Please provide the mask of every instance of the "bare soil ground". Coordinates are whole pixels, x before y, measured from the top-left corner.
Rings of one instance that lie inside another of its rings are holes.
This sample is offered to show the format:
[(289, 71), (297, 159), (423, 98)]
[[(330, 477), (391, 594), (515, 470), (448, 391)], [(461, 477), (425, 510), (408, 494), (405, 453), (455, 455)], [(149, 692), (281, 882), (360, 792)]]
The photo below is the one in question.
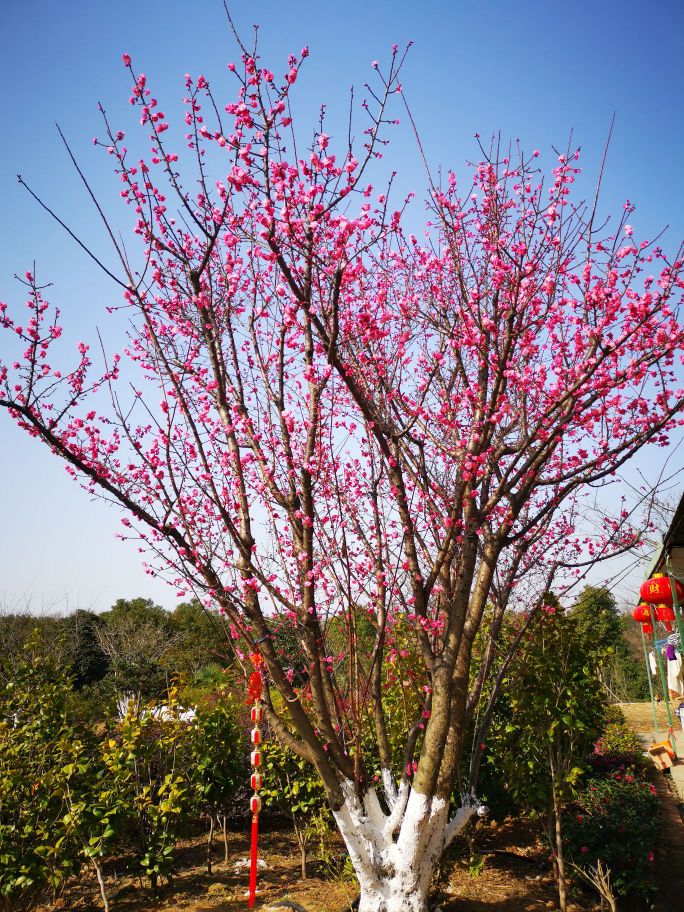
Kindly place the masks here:
[[(485, 858), (481, 873), (474, 875), (469, 848), (453, 860), (447, 872), (446, 883), (441, 883), (434, 897), (444, 912), (529, 912), (537, 910), (558, 908), (556, 885), (551, 872), (549, 847), (538, 835), (535, 828), (528, 822), (517, 818), (479, 824), (474, 834), (473, 849), (476, 855)], [(568, 904), (569, 912), (598, 909), (598, 904), (589, 896), (578, 896)]]
[[(156, 899), (150, 895), (147, 883), (129, 875), (118, 875), (112, 869), (106, 873), (111, 912), (160, 912), (164, 910), (178, 910), (182, 912), (242, 912), (247, 909), (248, 867), (250, 846), (248, 833), (228, 833), (229, 862), (225, 864), (222, 838), (214, 845), (212, 876), (207, 873), (205, 840), (202, 836), (179, 844), (176, 859), (177, 873), (170, 884), (164, 882)], [(315, 877), (316, 862), (310, 864), (311, 876), (305, 881), (301, 881), (299, 849), (292, 833), (277, 831), (260, 835), (259, 854), (267, 866), (259, 866), (257, 909), (263, 908), (276, 898), (289, 898), (305, 906), (308, 912), (348, 910), (356, 894), (356, 885), (352, 883), (337, 883)], [(40, 912), (63, 910), (70, 912), (101, 912), (102, 904), (96, 882), (85, 877), (69, 886), (54, 905), (41, 907)]]
[[(479, 823), (470, 846), (464, 842), (455, 848), (435, 888), (431, 901), (445, 912), (522, 912), (557, 908), (557, 897), (549, 863), (549, 851), (528, 822), (517, 820), (506, 820), (502, 822)], [(213, 875), (206, 874), (206, 844), (200, 836), (181, 845), (178, 857), (179, 872), (170, 885), (164, 884), (157, 900), (152, 899), (144, 885), (135, 878), (108, 871), (107, 883), (112, 912), (159, 912), (164, 909), (185, 912), (242, 912), (247, 909), (246, 893), (248, 878), (246, 863), (249, 852), (248, 835), (229, 833), (229, 864), (224, 864), (222, 842), (216, 846)], [(311, 864), (311, 876), (304, 882), (300, 877), (298, 849), (291, 833), (276, 831), (264, 835), (260, 840), (260, 854), (268, 867), (259, 870), (256, 910), (264, 910), (277, 900), (290, 900), (310, 912), (350, 912), (358, 891), (354, 879), (333, 878), (321, 872), (315, 861)], [(83, 879), (70, 885), (54, 906), (41, 906), (39, 911), (98, 912), (102, 907), (96, 884), (84, 874)], [(591, 898), (579, 896), (569, 905), (570, 912), (599, 908)]]

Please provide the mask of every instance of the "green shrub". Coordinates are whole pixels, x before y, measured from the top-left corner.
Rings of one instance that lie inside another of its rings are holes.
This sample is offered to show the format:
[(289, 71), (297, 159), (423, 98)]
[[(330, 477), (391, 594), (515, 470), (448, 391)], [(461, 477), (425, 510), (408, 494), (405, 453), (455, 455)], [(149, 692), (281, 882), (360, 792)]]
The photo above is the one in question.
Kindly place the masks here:
[(169, 878), (173, 871), (173, 854), (176, 842), (189, 816), (192, 805), (192, 795), (188, 777), (191, 753), (190, 744), (194, 734), (193, 728), (178, 718), (179, 709), (177, 688), (171, 687), (165, 705), (154, 701), (141, 708), (132, 702), (126, 715), (101, 745), (101, 758), (106, 768), (106, 780), (116, 801), (125, 810), (127, 842), (135, 849), (135, 869), (149, 878), (152, 891), (156, 892), (160, 875)]
[(228, 862), (227, 818), (238, 813), (244, 820), (248, 810), (247, 789), (249, 778), (248, 754), (249, 744), (239, 716), (245, 711), (227, 690), (221, 690), (198, 706), (195, 721), (189, 734), (189, 763), (188, 774), (195, 816), (208, 822), (209, 826), (207, 856), (207, 872), (212, 874), (212, 850), (215, 825), (222, 826), (224, 841), (224, 860)]
[[(178, 687), (170, 687), (163, 702), (155, 700), (144, 706), (133, 699), (123, 720), (112, 716), (94, 725), (89, 721), (103, 710), (84, 706), (83, 695), (91, 684), (77, 692), (62, 655), (55, 655), (38, 633), (25, 644), (20, 655), (0, 664), (0, 902), (30, 902), (33, 895), (50, 888), (54, 898), (68, 877), (80, 873), (85, 865), (97, 875), (105, 909), (107, 905), (102, 866), (114, 854), (123, 855), (132, 870), (148, 876), (154, 892), (160, 876), (171, 876), (175, 846), (179, 836), (203, 816), (225, 818), (241, 783), (248, 779), (244, 768), (247, 747), (237, 702), (225, 690), (205, 698), (192, 722), (181, 721)], [(91, 686), (100, 689), (104, 681)]]
[(513, 801), (517, 806), (546, 816), (571, 797), (586, 766), (585, 761), (603, 727), (604, 706), (598, 681), (583, 639), (579, 636), (575, 622), (561, 613), (550, 612), (542, 615), (529, 634), (527, 642), (511, 666), (487, 740), (485, 762), (496, 766)]
[(66, 713), (72, 682), (50, 657), (42, 654), (34, 640), (25, 647), (24, 656), (13, 668), (12, 677), (0, 686), (0, 852), (0, 897), (18, 898), (49, 886), (55, 895), (66, 878), (80, 868), (79, 851), (68, 829), (63, 826), (63, 817), (68, 811), (65, 799), (76, 766), (81, 763), (88, 749), (86, 730), (72, 725)]
[(606, 725), (603, 733), (596, 743), (595, 753), (600, 754), (617, 754), (621, 753), (630, 754), (639, 754), (643, 752), (640, 740), (636, 733), (622, 721), (611, 722)]
[(332, 816), (325, 793), (323, 783), (314, 767), (309, 763), (296, 755), (288, 748), (274, 739), (264, 745), (263, 752), (264, 763), (263, 767), (264, 785), (262, 795), (266, 805), (278, 810), (290, 817), (300, 850), (302, 879), (306, 879), (308, 853), (312, 844), (317, 842), (324, 850), (321, 854), (326, 855), (325, 844), (332, 832)]
[(596, 865), (600, 859), (611, 871), (611, 881), (617, 896), (646, 898), (653, 889), (654, 863), (654, 851), (659, 829), (659, 805), (654, 786), (639, 779), (629, 772), (614, 772), (611, 776), (590, 778), (578, 792), (575, 801), (566, 814), (565, 831), (568, 856), (577, 866)]
[(594, 749), (594, 754), (590, 761), (590, 765), (594, 773), (631, 775), (640, 779), (646, 779), (648, 764), (644, 757), (641, 743), (637, 735), (625, 724), (624, 720), (611, 721), (606, 725), (603, 733), (596, 743)]
[(605, 712), (604, 717), (606, 725), (613, 723), (619, 723), (626, 724), (624, 714), (621, 708), (615, 704), (608, 704), (605, 708)]

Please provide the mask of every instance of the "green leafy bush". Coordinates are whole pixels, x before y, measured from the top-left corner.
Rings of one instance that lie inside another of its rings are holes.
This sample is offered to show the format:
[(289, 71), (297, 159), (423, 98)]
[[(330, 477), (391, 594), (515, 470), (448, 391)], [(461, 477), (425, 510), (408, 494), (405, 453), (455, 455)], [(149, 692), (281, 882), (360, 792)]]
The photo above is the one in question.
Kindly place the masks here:
[(628, 772), (616, 772), (609, 776), (590, 778), (580, 790), (566, 816), (565, 831), (567, 852), (572, 861), (579, 866), (594, 865), (600, 860), (610, 869), (612, 882), (616, 895), (624, 897), (647, 897), (653, 889), (654, 851), (659, 829), (659, 802), (653, 786)]
[(511, 667), (504, 692), (487, 741), (486, 762), (495, 766), (505, 778), (506, 787), (515, 803), (520, 807), (546, 814), (571, 796), (585, 768), (585, 761), (602, 729), (604, 706), (594, 669), (574, 621), (561, 613), (550, 612), (542, 616)]
[(191, 727), (179, 719), (179, 708), (176, 688), (170, 688), (167, 701), (163, 706), (154, 701), (143, 707), (131, 703), (125, 717), (101, 746), (101, 756), (107, 772), (107, 780), (116, 799), (126, 811), (128, 843), (135, 849), (135, 867), (149, 878), (152, 891), (156, 892), (159, 876), (169, 877), (173, 871), (173, 854), (176, 841), (190, 813), (192, 802), (188, 773), (191, 754), (190, 745), (193, 734)]
[(643, 755), (643, 749), (638, 737), (626, 724), (623, 720), (617, 719), (607, 723), (601, 736), (595, 744), (594, 753), (589, 762), (594, 773), (631, 775), (643, 780), (647, 775), (648, 765)]
[(14, 667), (12, 676), (0, 688), (0, 834), (0, 897), (19, 897), (47, 886), (56, 893), (66, 877), (78, 871), (80, 864), (79, 847), (61, 821), (68, 810), (66, 799), (70, 781), (89, 748), (85, 729), (73, 725), (66, 714), (72, 681), (32, 640), (26, 648), (23, 659)]
[(332, 816), (321, 780), (314, 767), (276, 740), (265, 743), (263, 750), (264, 763), (263, 767), (264, 783), (262, 795), (267, 805), (289, 816), (300, 848), (302, 879), (306, 879), (308, 851), (313, 843), (318, 842), (323, 849), (322, 855), (326, 855), (325, 844), (332, 832)]
[(612, 722), (606, 726), (603, 733), (597, 742), (595, 752), (602, 755), (609, 754), (637, 754), (642, 752), (641, 742), (635, 732), (623, 723), (617, 722)]
[(195, 816), (208, 821), (209, 825), (207, 853), (207, 871), (212, 874), (212, 850), (215, 824), (222, 825), (224, 841), (224, 860), (228, 861), (227, 818), (237, 811), (244, 818), (247, 812), (248, 756), (248, 744), (244, 727), (240, 727), (240, 707), (236, 699), (226, 690), (220, 690), (197, 707), (196, 719), (189, 734), (189, 765), (188, 772)]
[(164, 702), (154, 701), (144, 705), (132, 700), (125, 717), (89, 724), (76, 697), (75, 680), (37, 635), (25, 645), (22, 658), (13, 657), (11, 668), (0, 674), (0, 903), (29, 902), (34, 894), (50, 889), (54, 898), (69, 876), (79, 874), (84, 866), (97, 875), (104, 907), (109, 908), (102, 867), (115, 853), (134, 871), (147, 876), (154, 892), (160, 876), (171, 877), (177, 837), (207, 814), (224, 814), (241, 776), (245, 749), (237, 707), (228, 694), (219, 694), (199, 708), (196, 720), (182, 721), (177, 687), (170, 688)]

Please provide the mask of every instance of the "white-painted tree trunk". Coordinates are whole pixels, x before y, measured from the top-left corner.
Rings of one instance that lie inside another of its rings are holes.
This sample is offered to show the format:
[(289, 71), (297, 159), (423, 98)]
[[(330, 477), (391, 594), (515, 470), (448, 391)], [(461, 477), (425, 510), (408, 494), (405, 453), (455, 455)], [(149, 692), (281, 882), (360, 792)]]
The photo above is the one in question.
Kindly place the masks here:
[(428, 892), (432, 877), (444, 849), (478, 811), (479, 805), (472, 797), (466, 800), (453, 819), (448, 821), (448, 801), (442, 798), (430, 798), (413, 790), (405, 783), (397, 790), (389, 791), (390, 815), (383, 811), (375, 790), (369, 790), (361, 804), (350, 781), (343, 785), (344, 803), (334, 814), (358, 878), (361, 892), (359, 912), (426, 912)]

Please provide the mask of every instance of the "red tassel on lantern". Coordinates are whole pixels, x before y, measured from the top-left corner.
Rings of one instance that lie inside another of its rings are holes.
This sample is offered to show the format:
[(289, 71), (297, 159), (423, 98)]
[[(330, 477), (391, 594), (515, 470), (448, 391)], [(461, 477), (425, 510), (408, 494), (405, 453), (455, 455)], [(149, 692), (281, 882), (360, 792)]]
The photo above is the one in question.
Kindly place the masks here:
[(247, 704), (257, 703), (261, 700), (262, 694), (262, 680), (261, 675), (258, 671), (254, 671), (249, 678)]
[(252, 818), (251, 847), (250, 876), (249, 885), (249, 897), (248, 906), (250, 909), (254, 907), (256, 891), (257, 857), (258, 835), (258, 813), (253, 813)]

